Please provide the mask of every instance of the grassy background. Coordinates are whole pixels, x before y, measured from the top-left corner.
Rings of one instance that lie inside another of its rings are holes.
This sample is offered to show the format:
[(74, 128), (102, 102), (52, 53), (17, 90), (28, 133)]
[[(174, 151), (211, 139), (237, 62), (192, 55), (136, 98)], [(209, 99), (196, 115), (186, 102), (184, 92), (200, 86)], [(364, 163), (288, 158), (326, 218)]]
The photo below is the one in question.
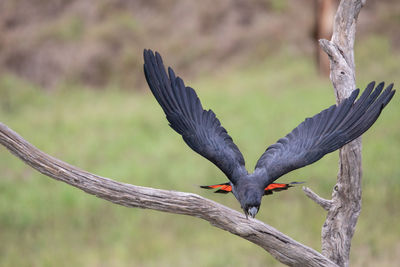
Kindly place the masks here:
[[(129, 209), (109, 203), (39, 174), (0, 147), (0, 266), (239, 266), (268, 266), (281, 265), (266, 252), (253, 244), (215, 228), (195, 218), (138, 209)], [(190, 150), (168, 126), (161, 109), (147, 90), (123, 91), (111, 87), (102, 91), (95, 91), (76, 85), (49, 92), (40, 90), (33, 85), (13, 76), (3, 76), (0, 80), (0, 120), (42, 150), (69, 163), (96, 174), (132, 184), (197, 193), (239, 210), (239, 205), (232, 195), (220, 195), (198, 189), (198, 185), (223, 182), (227, 179), (217, 168)], [(257, 64), (224, 71), (187, 83), (196, 89), (204, 107), (213, 109), (244, 155), (248, 169), (252, 170), (258, 158), (268, 146), (290, 131), (307, 116), (311, 116), (335, 102), (330, 82), (317, 76), (311, 58), (284, 51)], [(400, 200), (400, 156), (398, 152), (400, 145), (400, 99), (397, 94), (381, 117), (363, 137), (363, 207), (352, 245), (352, 266), (393, 266), (400, 261), (400, 210), (397, 205)], [(325, 218), (325, 212), (302, 194), (301, 187), (264, 198), (258, 218), (297, 240), (320, 250), (320, 231)], [(391, 51), (389, 42), (380, 36), (367, 39), (356, 48), (358, 76), (358, 85), (363, 88), (373, 79), (398, 82), (400, 53)], [(306, 181), (307, 185), (328, 199), (336, 180), (338, 156), (336, 151), (313, 165), (286, 175), (280, 181)], [(168, 63), (168, 55), (163, 59)]]

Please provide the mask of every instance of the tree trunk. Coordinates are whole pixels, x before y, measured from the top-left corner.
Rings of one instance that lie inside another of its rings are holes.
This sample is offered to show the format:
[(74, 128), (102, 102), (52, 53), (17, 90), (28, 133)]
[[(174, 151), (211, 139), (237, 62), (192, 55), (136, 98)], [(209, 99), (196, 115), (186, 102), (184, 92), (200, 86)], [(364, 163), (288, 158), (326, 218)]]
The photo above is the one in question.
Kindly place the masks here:
[[(340, 266), (348, 266), (350, 253), (351, 242), (359, 215), (361, 210), (361, 189), (362, 169), (361, 152), (362, 146), (360, 137), (342, 148), (340, 151), (339, 171), (336, 184), (332, 194), (332, 205), (328, 211), (327, 218), (322, 229), (322, 253)], [(333, 35), (331, 41), (323, 40), (320, 41), (322, 47), (328, 55), (330, 59), (330, 75), (335, 91), (338, 103), (350, 95), (352, 91), (356, 89), (355, 74), (354, 51), (354, 45), (357, 19), (360, 11), (366, 0), (342, 0), (336, 13), (333, 31)]]

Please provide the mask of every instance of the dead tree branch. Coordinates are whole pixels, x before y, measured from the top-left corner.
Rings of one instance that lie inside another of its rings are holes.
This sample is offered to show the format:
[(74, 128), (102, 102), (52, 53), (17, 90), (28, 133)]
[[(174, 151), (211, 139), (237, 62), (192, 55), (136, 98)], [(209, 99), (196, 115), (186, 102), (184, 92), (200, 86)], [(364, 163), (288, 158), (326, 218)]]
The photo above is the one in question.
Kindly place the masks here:
[(329, 211), (332, 206), (332, 200), (328, 200), (321, 197), (314, 192), (309, 188), (308, 187), (304, 187), (302, 188), (304, 192), (308, 197), (319, 205), (326, 210)]
[[(333, 191), (331, 205), (328, 211), (327, 217), (322, 229), (322, 253), (340, 266), (348, 266), (350, 252), (351, 242), (359, 215), (361, 210), (361, 180), (362, 176), (361, 153), (361, 138), (359, 138), (340, 149), (340, 162), (339, 171), (336, 184)], [(320, 40), (320, 45), (330, 58), (330, 77), (335, 90), (337, 102), (339, 102), (350, 95), (352, 91), (356, 89), (355, 76), (354, 49), (354, 44), (357, 18), (360, 11), (366, 0), (342, 0), (338, 8), (335, 18), (332, 37), (331, 41), (325, 40)]]
[(266, 224), (255, 219), (247, 220), (243, 214), (195, 194), (142, 187), (118, 182), (86, 172), (46, 154), (33, 146), (5, 125), (0, 122), (0, 143), (24, 162), (43, 174), (71, 185), (98, 197), (126, 207), (136, 207), (192, 216), (204, 219), (219, 228), (241, 237), (263, 248), (281, 262), (290, 266), (338, 266), (316, 251), (294, 240)]

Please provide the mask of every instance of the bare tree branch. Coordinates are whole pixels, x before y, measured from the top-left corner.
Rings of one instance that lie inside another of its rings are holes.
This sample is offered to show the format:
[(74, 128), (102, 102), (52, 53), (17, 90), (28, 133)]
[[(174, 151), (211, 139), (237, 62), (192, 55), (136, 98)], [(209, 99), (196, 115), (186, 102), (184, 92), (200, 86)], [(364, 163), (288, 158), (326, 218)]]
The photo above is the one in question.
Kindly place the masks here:
[(332, 200), (328, 200), (321, 197), (311, 190), (310, 188), (303, 186), (303, 188), (302, 188), (304, 192), (308, 197), (319, 205), (323, 208), (328, 211), (332, 206)]
[[(340, 149), (340, 163), (337, 183), (332, 194), (332, 204), (328, 212), (327, 217), (322, 229), (322, 253), (340, 266), (348, 266), (350, 252), (351, 242), (359, 215), (361, 210), (361, 179), (362, 175), (361, 154), (361, 138), (359, 138)], [(355, 76), (354, 51), (354, 44), (357, 18), (360, 11), (366, 0), (342, 0), (338, 8), (335, 18), (333, 34), (331, 41), (324, 40), (320, 40), (320, 45), (328, 55), (330, 59), (330, 76), (335, 90), (337, 102), (339, 102), (350, 95), (353, 90), (356, 89)]]
[(268, 225), (255, 219), (247, 220), (243, 214), (195, 194), (142, 187), (118, 182), (86, 172), (46, 154), (33, 146), (5, 125), (0, 122), (0, 143), (27, 164), (43, 174), (69, 184), (97, 197), (128, 207), (136, 207), (192, 216), (206, 220), (215, 226), (250, 241), (263, 248), (281, 262), (290, 266), (338, 266), (331, 261), (313, 249), (299, 243)]

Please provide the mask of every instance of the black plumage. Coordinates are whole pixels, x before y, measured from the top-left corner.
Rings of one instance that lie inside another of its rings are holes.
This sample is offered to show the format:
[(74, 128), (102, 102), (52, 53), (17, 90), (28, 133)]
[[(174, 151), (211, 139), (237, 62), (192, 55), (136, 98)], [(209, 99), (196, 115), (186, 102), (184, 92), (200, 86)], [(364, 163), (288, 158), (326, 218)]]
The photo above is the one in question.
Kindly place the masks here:
[(357, 101), (359, 89), (353, 91), (351, 95), (338, 105), (333, 105), (314, 116), (305, 120), (290, 133), (267, 148), (256, 164), (255, 171), (250, 174), (246, 170), (243, 156), (212, 110), (204, 110), (196, 93), (191, 87), (186, 87), (182, 79), (176, 76), (170, 67), (167, 74), (160, 55), (149, 50), (144, 50), (144, 71), (147, 82), (153, 94), (165, 113), (171, 127), (182, 136), (187, 145), (195, 151), (212, 162), (221, 169), (230, 181), (233, 193), (240, 203), (246, 215), (254, 217), (257, 213), (267, 186), (283, 175), (291, 171), (311, 164), (355, 139), (369, 129), (379, 116), (383, 108), (389, 103), (395, 92), (391, 83), (384, 91), (384, 82), (375, 87), (375, 83), (371, 82)]

